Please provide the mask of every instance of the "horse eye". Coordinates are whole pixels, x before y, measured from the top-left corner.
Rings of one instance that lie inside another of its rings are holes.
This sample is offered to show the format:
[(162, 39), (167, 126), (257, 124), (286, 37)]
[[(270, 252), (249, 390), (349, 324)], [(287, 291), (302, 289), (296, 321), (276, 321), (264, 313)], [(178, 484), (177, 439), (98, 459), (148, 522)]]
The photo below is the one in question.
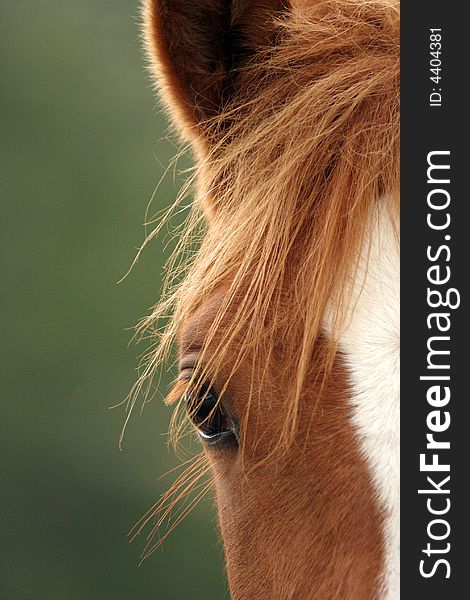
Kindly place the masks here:
[(186, 407), (189, 417), (195, 426), (200, 436), (205, 442), (213, 444), (222, 440), (227, 441), (234, 441), (235, 437), (232, 422), (219, 401), (217, 394), (213, 388), (207, 385), (203, 385), (197, 394), (188, 394), (185, 399)]

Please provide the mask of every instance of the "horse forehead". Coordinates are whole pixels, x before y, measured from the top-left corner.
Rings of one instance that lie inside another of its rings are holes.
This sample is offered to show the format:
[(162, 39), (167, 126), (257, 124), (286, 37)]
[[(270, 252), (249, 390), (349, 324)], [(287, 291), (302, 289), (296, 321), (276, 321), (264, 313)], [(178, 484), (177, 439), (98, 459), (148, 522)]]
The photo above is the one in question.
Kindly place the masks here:
[(207, 334), (223, 303), (226, 293), (226, 287), (224, 286), (215, 292), (198, 306), (195, 311), (188, 315), (181, 328), (179, 339), (180, 354), (194, 350), (199, 350), (203, 347)]
[(400, 467), (399, 444), (399, 337), (400, 319), (399, 300), (400, 292), (399, 249), (397, 236), (388, 213), (383, 205), (379, 208), (372, 232), (370, 247), (365, 248), (359, 266), (346, 329), (342, 332), (339, 341), (348, 368), (351, 390), (352, 419), (372, 476), (376, 493), (385, 517), (383, 532), (385, 551), (382, 599), (397, 600), (399, 596), (399, 530), (400, 502), (399, 473)]

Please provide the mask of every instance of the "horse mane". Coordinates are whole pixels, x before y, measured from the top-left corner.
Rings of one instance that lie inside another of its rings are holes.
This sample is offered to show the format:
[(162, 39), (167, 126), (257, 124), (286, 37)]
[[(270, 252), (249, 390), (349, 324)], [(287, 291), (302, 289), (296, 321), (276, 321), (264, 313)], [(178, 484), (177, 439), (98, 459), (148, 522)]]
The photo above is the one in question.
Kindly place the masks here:
[[(131, 408), (140, 392), (151, 393), (153, 378), (171, 350), (187, 318), (220, 289), (227, 290), (204, 342), (199, 380), (215, 379), (229, 359), (234, 373), (248, 353), (263, 362), (279, 339), (283, 339), (284, 369), (291, 374), (291, 385), (284, 391), (286, 410), (285, 428), (278, 436), (283, 448), (292, 442), (302, 390), (314, 352), (323, 378), (330, 372), (337, 352), (334, 333), (329, 343), (319, 343), (327, 312), (333, 333), (342, 327), (360, 252), (366, 242), (380, 197), (397, 224), (399, 184), (399, 3), (395, 0), (327, 0), (311, 6), (293, 8), (279, 22), (276, 38), (233, 74), (231, 92), (220, 113), (204, 122), (206, 137), (198, 146), (193, 205), (171, 266), (163, 298), (139, 325), (140, 332), (149, 332), (153, 343), (143, 362), (142, 373), (130, 396)], [(169, 403), (182, 395), (181, 383), (169, 394)], [(230, 324), (221, 337), (215, 338), (230, 314)], [(206, 351), (217, 340), (217, 351)], [(181, 205), (182, 194), (174, 207)]]

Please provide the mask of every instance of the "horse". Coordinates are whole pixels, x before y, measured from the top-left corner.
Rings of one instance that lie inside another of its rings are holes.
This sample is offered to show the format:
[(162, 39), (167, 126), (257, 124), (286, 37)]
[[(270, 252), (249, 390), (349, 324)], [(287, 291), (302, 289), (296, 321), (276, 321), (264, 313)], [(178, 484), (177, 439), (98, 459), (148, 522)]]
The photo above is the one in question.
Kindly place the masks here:
[(172, 284), (142, 326), (155, 337), (142, 376), (151, 379), (176, 340), (180, 373), (167, 400), (184, 411), (202, 445), (202, 455), (191, 472), (210, 470), (231, 595), (234, 600), (294, 600), (301, 597), (322, 600), (399, 600), (399, 2), (393, 0), (146, 0), (143, 7), (144, 37), (155, 84), (172, 123), (194, 154), (193, 205), (184, 236), (183, 258), (171, 273)]

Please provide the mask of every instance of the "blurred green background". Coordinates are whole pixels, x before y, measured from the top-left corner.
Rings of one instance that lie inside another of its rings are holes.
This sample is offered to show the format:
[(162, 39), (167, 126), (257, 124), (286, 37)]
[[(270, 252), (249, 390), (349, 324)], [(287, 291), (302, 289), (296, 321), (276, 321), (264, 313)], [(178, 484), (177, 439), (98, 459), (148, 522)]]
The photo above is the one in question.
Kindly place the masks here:
[[(157, 399), (132, 417), (121, 453), (117, 447), (124, 416), (123, 409), (108, 410), (125, 397), (136, 376), (135, 369), (142, 348), (127, 345), (133, 333), (129, 330), (157, 299), (165, 256), (161, 238), (151, 243), (128, 278), (118, 286), (144, 236), (143, 224), (146, 205), (177, 147), (167, 139), (167, 125), (153, 97), (140, 46), (137, 0), (0, 0), (1, 269), (1, 388), (2, 404), (1, 427), (1, 532), (0, 597), (4, 600), (48, 599), (187, 600), (228, 598), (213, 508), (209, 498), (167, 540), (164, 547), (138, 568), (144, 538), (129, 545), (126, 534), (172, 480), (156, 478), (179, 462), (165, 446), (169, 412)], [(175, 184), (170, 172), (160, 187), (151, 209), (156, 211), (175, 198)]]

